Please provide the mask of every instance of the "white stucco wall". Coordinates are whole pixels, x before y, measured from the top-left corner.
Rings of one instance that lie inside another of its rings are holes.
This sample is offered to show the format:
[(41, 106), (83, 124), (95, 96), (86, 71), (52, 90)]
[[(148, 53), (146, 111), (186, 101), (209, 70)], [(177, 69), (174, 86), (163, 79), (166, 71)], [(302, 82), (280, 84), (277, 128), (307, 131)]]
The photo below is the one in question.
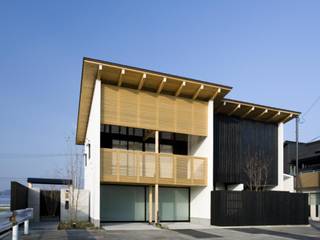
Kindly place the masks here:
[[(73, 196), (70, 194), (72, 191), (69, 191), (69, 189), (61, 189), (61, 193), (60, 216), (60, 221), (69, 221), (70, 219), (71, 214), (70, 212), (71, 210), (75, 211), (75, 205), (74, 207), (72, 203), (77, 204), (77, 220), (80, 221), (88, 221), (89, 219), (89, 199), (90, 195), (88, 190), (78, 189), (74, 189), (73, 194)], [(69, 207), (70, 208), (66, 209), (66, 204), (67, 200), (69, 203)], [(72, 196), (73, 198), (74, 196), (74, 201), (72, 201)]]
[(243, 191), (244, 189), (244, 184), (231, 184), (233, 185), (228, 185), (228, 189), (226, 190), (235, 191)]
[(290, 175), (286, 174), (283, 174), (283, 191), (295, 192), (294, 185), (294, 177)]
[(207, 174), (208, 178), (207, 187), (191, 187), (190, 192), (190, 217), (192, 222), (197, 222), (205, 224), (210, 224), (210, 220), (211, 212), (210, 214), (211, 204), (211, 192), (213, 189), (213, 127), (214, 115), (213, 117), (214, 102), (209, 100), (208, 107), (208, 137), (189, 136), (189, 154), (194, 156), (205, 157), (208, 159), (208, 170)]
[[(85, 180), (84, 185), (85, 189), (90, 190), (90, 218), (91, 222), (95, 224), (95, 226), (99, 226), (100, 222), (100, 125), (101, 103), (101, 81), (96, 79), (94, 90), (91, 106), (88, 124), (86, 135), (85, 144), (85, 153), (87, 153), (87, 165), (85, 168)], [(89, 153), (88, 144), (90, 144), (90, 158)]]
[(31, 221), (35, 222), (39, 222), (40, 220), (40, 189), (38, 188), (28, 188), (28, 208), (33, 208), (33, 217)]
[(288, 191), (284, 189), (284, 178), (283, 165), (284, 157), (283, 152), (284, 136), (283, 123), (279, 123), (278, 126), (278, 185), (271, 189), (274, 191)]

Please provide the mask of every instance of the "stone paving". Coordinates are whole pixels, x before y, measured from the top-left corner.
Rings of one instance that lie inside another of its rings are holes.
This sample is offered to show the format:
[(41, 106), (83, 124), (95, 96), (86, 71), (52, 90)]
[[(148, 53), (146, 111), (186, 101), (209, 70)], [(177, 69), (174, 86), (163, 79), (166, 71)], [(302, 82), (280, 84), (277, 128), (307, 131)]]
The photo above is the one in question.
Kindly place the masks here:
[[(21, 235), (20, 239), (31, 240), (50, 240), (55, 239), (64, 240), (93, 239), (100, 240), (98, 239), (121, 240), (125, 239), (142, 240), (150, 239), (155, 240), (181, 240), (204, 239), (233, 239), (242, 240), (253, 239), (257, 240), (264, 239), (278, 239), (313, 240), (320, 239), (320, 231), (312, 226), (300, 226), (256, 227), (223, 228), (215, 227), (187, 229), (186, 225), (181, 229), (176, 228), (172, 229), (164, 229), (156, 230), (152, 229), (146, 230), (141, 230), (139, 224), (136, 224), (136, 230), (115, 230), (117, 229), (110, 230), (106, 227), (107, 230), (102, 229), (92, 230), (70, 230), (66, 231), (62, 230), (55, 230), (50, 227), (48, 228), (42, 228), (38, 226), (30, 230), (30, 235), (26, 236)], [(11, 239), (11, 236), (7, 236), (4, 240)]]

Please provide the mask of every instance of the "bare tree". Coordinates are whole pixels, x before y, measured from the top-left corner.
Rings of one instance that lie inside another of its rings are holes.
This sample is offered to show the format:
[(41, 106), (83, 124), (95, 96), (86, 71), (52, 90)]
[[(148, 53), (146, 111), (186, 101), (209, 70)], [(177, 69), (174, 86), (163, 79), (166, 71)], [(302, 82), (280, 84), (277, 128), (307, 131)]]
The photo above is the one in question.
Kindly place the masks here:
[(263, 190), (267, 184), (269, 167), (269, 164), (265, 161), (261, 159), (256, 155), (255, 156), (246, 161), (244, 168), (244, 172), (247, 178), (247, 184), (248, 188), (252, 191), (256, 191)]
[(69, 154), (68, 155), (70, 156), (68, 161), (67, 168), (67, 175), (72, 181), (70, 185), (68, 185), (69, 191), (70, 206), (69, 211), (69, 220), (73, 222), (77, 222), (78, 218), (78, 208), (79, 202), (80, 190), (82, 186), (83, 176), (83, 168), (82, 155), (78, 149), (72, 142), (68, 136), (67, 141)]

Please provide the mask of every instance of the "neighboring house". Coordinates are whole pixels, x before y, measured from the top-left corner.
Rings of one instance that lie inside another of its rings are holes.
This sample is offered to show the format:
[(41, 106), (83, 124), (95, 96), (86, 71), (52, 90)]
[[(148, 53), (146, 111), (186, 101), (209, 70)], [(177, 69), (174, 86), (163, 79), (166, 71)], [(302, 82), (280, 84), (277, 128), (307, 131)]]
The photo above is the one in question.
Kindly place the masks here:
[[(320, 156), (320, 141), (313, 141), (315, 142), (303, 143), (299, 143), (298, 151), (299, 153), (298, 165), (299, 171), (299, 177), (297, 183), (296, 190), (302, 192), (309, 193), (309, 197), (310, 213), (311, 218), (315, 220), (320, 220)], [(296, 142), (286, 141), (284, 144), (284, 156), (285, 168), (287, 172), (293, 176), (296, 172)]]
[(231, 87), (153, 71), (88, 58), (84, 58), (83, 63), (78, 116), (76, 143), (85, 146), (85, 177), (84, 188), (90, 190), (90, 216), (92, 222), (99, 226), (101, 222), (138, 221), (146, 222), (156, 221), (189, 221), (210, 224), (212, 203), (211, 194), (214, 190), (242, 191), (248, 187), (248, 175), (244, 170), (251, 158), (265, 163), (267, 168), (265, 182), (260, 187), (272, 191), (292, 191), (292, 177), (283, 173), (283, 124), (299, 116), (297, 112), (224, 98), (231, 91)]

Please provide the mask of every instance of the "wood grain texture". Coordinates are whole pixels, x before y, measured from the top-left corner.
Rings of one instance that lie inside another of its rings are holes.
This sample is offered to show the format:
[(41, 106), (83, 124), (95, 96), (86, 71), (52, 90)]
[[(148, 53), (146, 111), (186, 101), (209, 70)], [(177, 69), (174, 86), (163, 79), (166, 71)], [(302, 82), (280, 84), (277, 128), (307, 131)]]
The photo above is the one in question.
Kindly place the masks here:
[(154, 130), (164, 131), (203, 136), (207, 136), (207, 125), (208, 103), (203, 101), (198, 101), (182, 98), (141, 91), (125, 88), (121, 88), (105, 84), (102, 85), (101, 123)]
[(135, 151), (103, 148), (101, 150), (101, 182), (116, 183), (139, 184), (156, 184), (172, 186), (207, 186), (207, 158), (160, 153)]

